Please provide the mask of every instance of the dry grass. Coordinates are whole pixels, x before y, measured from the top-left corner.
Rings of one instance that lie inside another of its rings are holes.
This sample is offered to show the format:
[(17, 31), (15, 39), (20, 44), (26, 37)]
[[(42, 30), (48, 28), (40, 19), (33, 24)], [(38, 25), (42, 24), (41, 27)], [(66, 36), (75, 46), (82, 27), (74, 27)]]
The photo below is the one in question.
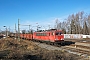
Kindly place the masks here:
[(9, 38), (7, 39), (3, 40), (5, 39), (0, 40), (0, 59), (4, 60), (9, 59), (16, 60), (20, 59), (18, 60), (29, 60), (27, 59), (34, 60), (77, 60), (76, 56), (77, 57), (78, 56), (70, 54), (66, 52), (56, 51), (51, 51), (44, 49), (41, 48), (36, 45), (32, 42), (30, 41), (31, 42), (27, 41), (23, 40), (25, 41), (22, 40), (20, 41)]

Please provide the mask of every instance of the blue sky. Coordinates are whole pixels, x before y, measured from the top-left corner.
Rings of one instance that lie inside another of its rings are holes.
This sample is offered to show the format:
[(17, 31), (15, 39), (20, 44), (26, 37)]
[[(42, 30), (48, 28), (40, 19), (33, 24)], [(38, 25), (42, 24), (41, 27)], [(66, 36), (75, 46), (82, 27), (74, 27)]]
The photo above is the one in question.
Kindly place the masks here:
[(0, 0), (0, 28), (3, 29), (4, 29), (3, 27), (5, 24), (8, 28), (10, 25), (11, 29), (14, 29), (14, 25), (16, 22), (16, 25), (18, 21), (18, 17), (20, 20), (20, 24), (26, 24), (24, 25), (29, 24), (33, 25), (32, 26), (36, 25), (37, 22), (38, 24), (44, 26), (49, 25), (53, 26), (51, 25), (54, 25), (55, 19), (57, 18), (61, 21), (66, 18), (71, 14), (76, 13), (80, 11), (86, 11), (84, 12), (89, 13), (90, 11), (90, 0)]

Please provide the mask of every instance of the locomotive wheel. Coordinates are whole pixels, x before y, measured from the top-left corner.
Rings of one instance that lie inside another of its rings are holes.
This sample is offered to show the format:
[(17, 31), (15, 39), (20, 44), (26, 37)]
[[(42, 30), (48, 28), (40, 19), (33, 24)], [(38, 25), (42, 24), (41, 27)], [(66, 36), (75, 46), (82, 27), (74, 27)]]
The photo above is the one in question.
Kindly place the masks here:
[(65, 43), (64, 40), (63, 42), (62, 40), (61, 45), (63, 45), (64, 47)]

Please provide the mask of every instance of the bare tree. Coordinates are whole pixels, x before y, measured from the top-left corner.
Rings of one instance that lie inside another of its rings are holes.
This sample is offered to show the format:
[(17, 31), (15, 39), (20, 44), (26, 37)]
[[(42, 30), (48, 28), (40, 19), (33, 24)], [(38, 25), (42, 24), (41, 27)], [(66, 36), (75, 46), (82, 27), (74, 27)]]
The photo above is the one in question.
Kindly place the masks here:
[(89, 34), (88, 29), (88, 27), (86, 22), (85, 20), (83, 27), (83, 34), (88, 35)]
[(82, 11), (80, 12), (79, 12), (75, 14), (69, 15), (67, 19), (64, 19), (67, 21), (59, 22), (58, 18), (57, 20), (56, 18), (55, 25), (56, 30), (57, 29), (61, 29), (65, 31), (66, 33), (79, 34), (84, 34), (82, 33), (86, 34), (90, 34), (90, 13), (89, 15), (85, 13)]
[(88, 16), (88, 20), (87, 18), (88, 22), (88, 28), (89, 26), (88, 30), (90, 35), (90, 13)]
[(59, 20), (57, 18), (55, 21), (55, 29), (57, 29), (58, 30), (60, 26), (59, 25)]
[(71, 34), (75, 34), (76, 32), (75, 22), (76, 21), (72, 20), (70, 25), (71, 27)]
[(71, 28), (70, 30), (71, 26), (70, 28), (71, 18), (71, 17), (70, 14), (66, 20), (67, 20), (67, 21), (65, 25), (66, 25), (66, 32), (67, 34), (71, 33)]

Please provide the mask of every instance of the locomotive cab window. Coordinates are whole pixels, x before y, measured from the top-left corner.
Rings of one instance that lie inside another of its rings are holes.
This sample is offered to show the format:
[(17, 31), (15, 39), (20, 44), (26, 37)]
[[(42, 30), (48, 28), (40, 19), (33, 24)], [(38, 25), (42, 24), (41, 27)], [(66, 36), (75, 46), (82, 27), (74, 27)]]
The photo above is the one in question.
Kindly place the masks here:
[(52, 35), (54, 35), (54, 32), (52, 32)]
[(61, 35), (63, 33), (61, 32), (56, 32), (55, 35)]

